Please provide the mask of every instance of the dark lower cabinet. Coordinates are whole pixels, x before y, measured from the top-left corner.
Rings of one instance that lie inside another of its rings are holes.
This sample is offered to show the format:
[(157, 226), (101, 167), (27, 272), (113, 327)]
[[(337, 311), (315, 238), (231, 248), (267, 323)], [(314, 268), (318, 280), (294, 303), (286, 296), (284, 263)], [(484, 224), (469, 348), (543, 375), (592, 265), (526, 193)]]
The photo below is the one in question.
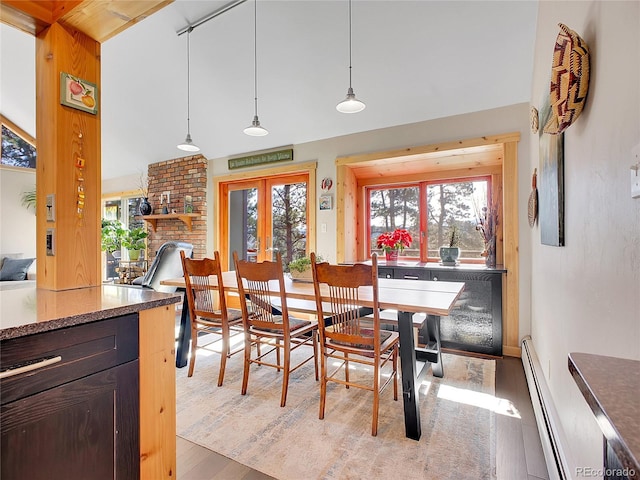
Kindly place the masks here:
[(26, 362), (60, 356), (60, 360), (43, 368), (2, 379), (0, 383), (2, 402), (0, 409), (1, 457), (0, 478), (8, 480), (128, 479), (139, 479), (139, 404), (138, 320), (136, 315), (121, 317), (6, 341), (1, 344), (2, 369), (18, 366)]
[[(378, 268), (378, 277), (410, 280), (422, 280), (464, 282), (465, 288), (450, 315), (441, 318), (440, 327), (441, 346), (448, 349), (478, 353), (495, 356), (502, 356), (502, 276), (505, 271), (501, 269), (488, 269), (483, 266), (468, 265), (456, 267), (446, 267), (435, 264), (423, 264), (418, 266), (398, 265), (399, 266), (386, 265)], [(419, 332), (418, 342), (427, 337), (426, 333)]]

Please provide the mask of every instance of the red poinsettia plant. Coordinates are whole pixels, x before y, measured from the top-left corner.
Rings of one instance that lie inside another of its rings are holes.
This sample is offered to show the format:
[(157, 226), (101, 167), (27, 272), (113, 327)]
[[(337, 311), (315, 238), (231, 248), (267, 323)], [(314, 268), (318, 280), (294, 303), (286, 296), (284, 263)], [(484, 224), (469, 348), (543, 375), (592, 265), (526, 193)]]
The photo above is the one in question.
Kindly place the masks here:
[(405, 229), (396, 229), (392, 232), (385, 232), (379, 235), (377, 239), (377, 248), (381, 249), (386, 253), (395, 250), (402, 251), (405, 247), (409, 247), (412, 242), (412, 235)]

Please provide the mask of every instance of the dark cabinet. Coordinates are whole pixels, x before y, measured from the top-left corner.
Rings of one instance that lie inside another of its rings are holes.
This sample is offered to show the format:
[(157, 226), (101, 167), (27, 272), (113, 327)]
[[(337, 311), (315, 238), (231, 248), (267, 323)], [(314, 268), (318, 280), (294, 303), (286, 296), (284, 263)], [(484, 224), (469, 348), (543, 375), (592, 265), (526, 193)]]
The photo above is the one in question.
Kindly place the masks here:
[[(440, 319), (440, 332), (441, 346), (448, 349), (465, 351), (496, 356), (502, 356), (502, 276), (505, 271), (500, 269), (488, 269), (483, 266), (446, 267), (435, 264), (422, 264), (418, 266), (402, 265), (394, 266), (386, 265), (378, 269), (378, 277), (401, 279), (464, 282), (465, 288), (450, 315)], [(426, 334), (419, 332), (419, 338), (427, 338)]]
[[(0, 346), (0, 366), (4, 376), (0, 381), (1, 478), (12, 479), (48, 480), (77, 478), (108, 479), (139, 479), (139, 400), (138, 321), (137, 315), (128, 315), (101, 321), (3, 341)], [(27, 364), (26, 372), (7, 376), (11, 372)]]

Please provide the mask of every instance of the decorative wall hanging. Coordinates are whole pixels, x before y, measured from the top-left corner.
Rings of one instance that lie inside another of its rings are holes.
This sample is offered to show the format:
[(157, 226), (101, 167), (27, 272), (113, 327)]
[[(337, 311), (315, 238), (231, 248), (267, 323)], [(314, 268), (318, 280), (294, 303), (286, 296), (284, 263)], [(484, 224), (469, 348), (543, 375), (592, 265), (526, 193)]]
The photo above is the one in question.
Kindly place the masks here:
[(68, 73), (61, 72), (60, 77), (60, 104), (81, 110), (95, 115), (98, 111), (98, 89), (96, 85), (92, 83), (74, 76)]
[(193, 213), (193, 197), (190, 195), (186, 195), (184, 198), (184, 213)]
[(545, 124), (544, 132), (549, 134), (556, 135), (561, 133), (572, 124), (580, 115), (584, 107), (588, 93), (590, 65), (589, 52), (586, 42), (575, 32), (560, 22), (559, 26), (561, 30), (557, 37), (554, 49), (550, 87), (550, 98), (551, 116)]
[(533, 134), (537, 134), (539, 129), (539, 119), (537, 107), (531, 106), (530, 111), (530, 120), (531, 130)]
[(228, 161), (228, 167), (230, 170), (239, 168), (284, 161), (293, 161), (293, 149), (284, 149), (286, 150), (275, 151), (230, 159)]
[(537, 180), (537, 169), (535, 169), (532, 178), (532, 190), (529, 197), (528, 204), (528, 218), (529, 226), (532, 227), (535, 225), (537, 219), (538, 213), (538, 203)]
[(84, 219), (85, 193), (83, 172), (86, 162), (83, 156), (83, 135), (81, 131), (78, 136), (79, 142), (79, 152), (76, 157), (75, 164), (77, 170), (76, 181), (76, 214), (79, 219)]
[[(563, 154), (564, 134), (549, 135), (540, 130), (539, 135), (540, 162), (539, 166), (540, 174), (538, 189), (538, 223), (540, 227), (542, 244), (553, 246), (564, 246), (565, 241), (564, 234), (564, 161)], [(551, 110), (548, 104), (548, 96), (545, 95), (540, 110), (540, 118), (541, 124), (548, 121), (551, 114)]]
[(332, 179), (328, 177), (327, 177), (323, 179), (321, 183), (321, 189), (328, 192), (332, 187)]
[(332, 208), (332, 196), (330, 195), (322, 195), (321, 197), (320, 195), (319, 209), (322, 210), (331, 210)]

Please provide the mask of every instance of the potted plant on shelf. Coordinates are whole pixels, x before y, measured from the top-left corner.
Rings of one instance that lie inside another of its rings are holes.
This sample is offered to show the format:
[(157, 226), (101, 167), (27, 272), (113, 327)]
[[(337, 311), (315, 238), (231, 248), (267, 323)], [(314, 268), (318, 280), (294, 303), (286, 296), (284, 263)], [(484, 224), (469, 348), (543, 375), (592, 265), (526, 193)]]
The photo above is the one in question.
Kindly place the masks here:
[[(292, 261), (288, 265), (290, 275), (293, 280), (308, 281), (312, 281), (311, 260), (309, 256), (304, 256)], [(320, 255), (316, 255), (316, 260), (320, 262), (324, 260)]]
[(399, 255), (405, 248), (410, 246), (412, 242), (412, 236), (407, 230), (398, 228), (391, 232), (385, 232), (379, 235), (377, 239), (377, 248), (382, 249), (385, 254), (387, 261), (396, 261)]
[(442, 265), (454, 266), (459, 264), (458, 259), (460, 255), (459, 240), (459, 236), (458, 227), (454, 225), (450, 228), (448, 245), (442, 246), (440, 247), (439, 252), (441, 260)]
[(146, 239), (148, 235), (146, 231), (143, 227), (135, 227), (126, 231), (122, 239), (122, 246), (128, 250), (129, 260), (136, 261), (139, 259), (140, 251), (146, 247), (145, 239)]

